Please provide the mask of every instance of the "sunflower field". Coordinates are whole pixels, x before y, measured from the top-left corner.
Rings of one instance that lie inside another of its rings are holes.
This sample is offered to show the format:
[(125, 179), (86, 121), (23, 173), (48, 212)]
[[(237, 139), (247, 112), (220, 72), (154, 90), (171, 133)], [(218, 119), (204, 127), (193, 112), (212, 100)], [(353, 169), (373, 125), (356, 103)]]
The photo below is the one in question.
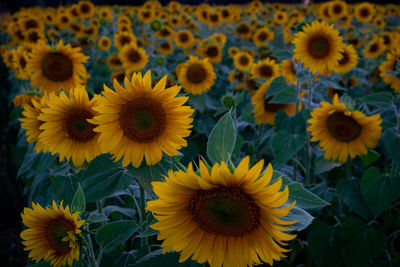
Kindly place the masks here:
[[(400, 266), (400, 5), (363, 3), (351, 4), (338, 0), (321, 3), (291, 4), (265, 3), (256, 0), (242, 5), (188, 5), (173, 1), (164, 6), (158, 1), (148, 1), (140, 6), (100, 6), (88, 1), (81, 1), (68, 6), (23, 8), (1, 16), (0, 52), (5, 68), (2, 97), (7, 109), (5, 133), (15, 131), (13, 139), (2, 138), (2, 158), (5, 168), (16, 168), (15, 175), (7, 176), (4, 181), (18, 180), (23, 186), (24, 209), (17, 210), (19, 229), (16, 246), (26, 266), (120, 267), (221, 266)], [(7, 266), (17, 266), (11, 259)]]

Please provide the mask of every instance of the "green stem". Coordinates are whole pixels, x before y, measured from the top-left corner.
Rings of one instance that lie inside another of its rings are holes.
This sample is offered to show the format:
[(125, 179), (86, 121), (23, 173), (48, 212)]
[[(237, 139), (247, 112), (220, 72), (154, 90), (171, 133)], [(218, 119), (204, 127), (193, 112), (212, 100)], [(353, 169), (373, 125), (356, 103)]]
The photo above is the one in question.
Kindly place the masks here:
[[(306, 169), (305, 186), (308, 187), (310, 186), (311, 167), (312, 151), (311, 145), (310, 143), (311, 135), (309, 131), (307, 131), (307, 124), (306, 126)], [(307, 108), (310, 112), (311, 108), (311, 104), (312, 96), (313, 91), (312, 80), (309, 80), (308, 83), (307, 102)]]
[(346, 163), (346, 179), (350, 179), (351, 177), (351, 168), (352, 162), (351, 158), (349, 158)]
[(101, 200), (97, 201), (96, 203), (98, 214), (102, 214), (103, 212), (103, 210), (104, 202)]
[[(146, 214), (145, 208), (146, 204), (145, 193), (144, 189), (140, 184), (140, 199), (141, 217), (142, 217), (141, 220), (143, 224), (143, 226), (142, 230), (144, 231), (146, 228), (146, 218), (145, 214)], [(141, 240), (141, 245), (142, 247), (147, 245), (148, 244), (148, 240), (147, 237), (142, 237)]]
[(97, 267), (99, 266), (97, 261), (96, 260), (96, 255), (95, 255), (91, 239), (90, 234), (87, 235), (87, 241), (85, 238), (86, 243), (88, 246), (90, 252), (90, 256), (89, 260), (90, 260), (91, 267)]

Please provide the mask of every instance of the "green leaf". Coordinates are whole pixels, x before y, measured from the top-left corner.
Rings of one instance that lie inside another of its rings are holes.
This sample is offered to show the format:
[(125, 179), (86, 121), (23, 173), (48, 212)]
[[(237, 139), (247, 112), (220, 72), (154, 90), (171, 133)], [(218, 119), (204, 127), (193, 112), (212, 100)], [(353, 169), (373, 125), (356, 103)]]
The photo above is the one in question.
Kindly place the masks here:
[(371, 149), (369, 149), (367, 154), (360, 156), (360, 158), (365, 169), (367, 167), (379, 159), (380, 155), (379, 153)]
[(335, 81), (327, 76), (321, 76), (320, 81), (321, 81), (321, 85), (326, 88), (330, 87), (336, 89), (346, 91), (346, 89), (339, 85), (337, 81)]
[(287, 227), (294, 229), (293, 230), (301, 231), (308, 227), (311, 223), (314, 218), (313, 216), (312, 216), (306, 211), (298, 207), (294, 206), (290, 211), (288, 215), (280, 219), (287, 221), (298, 221), (294, 224)]
[(365, 96), (359, 98), (360, 101), (376, 107), (390, 107), (393, 102), (393, 95), (389, 93), (385, 92), (381, 92), (379, 93), (375, 93)]
[(363, 174), (361, 182), (361, 187), (362, 193), (365, 199), (367, 204), (375, 218), (377, 218), (381, 212), (389, 208), (391, 203), (396, 200), (400, 197), (400, 190), (397, 189), (400, 188), (400, 177), (390, 177), (387, 175), (382, 175), (379, 168), (375, 167), (369, 167)]
[(311, 74), (308, 70), (304, 69), (301, 69), (303, 70), (299, 70), (296, 74), (297, 83), (302, 84), (305, 82), (313, 79), (315, 75)]
[(284, 77), (280, 76), (280, 77), (274, 79), (271, 83), (266, 93), (265, 98), (266, 99), (267, 99), (271, 97), (273, 98), (269, 100), (269, 103), (278, 103), (285, 104), (294, 103), (298, 101), (296, 89), (292, 85), (288, 85)]
[(85, 197), (84, 193), (80, 184), (78, 182), (78, 186), (71, 203), (71, 208), (72, 212), (78, 212), (83, 213), (81, 212), (85, 211), (86, 206)]
[(314, 174), (317, 175), (327, 172), (334, 168), (343, 165), (340, 163), (325, 160), (324, 157), (321, 157), (315, 160), (315, 169)]
[(144, 261), (135, 264), (131, 264), (127, 266), (130, 267), (150, 267), (148, 266), (155, 267), (190, 267), (203, 266), (191, 260), (186, 260), (185, 262), (181, 263), (178, 262), (180, 255), (181, 254), (174, 252), (170, 253), (169, 253), (157, 255)]
[(90, 163), (86, 171), (81, 171), (77, 176), (80, 182), (86, 198), (86, 202), (94, 202), (98, 200), (102, 200), (109, 197), (114, 196), (120, 192), (126, 190), (129, 186), (132, 180), (132, 178), (128, 173), (126, 169), (122, 168), (119, 164), (115, 163), (108, 157), (101, 155), (95, 159)]
[(108, 220), (106, 216), (104, 214), (100, 214), (96, 213), (95, 214), (91, 214), (86, 221), (89, 223), (95, 223), (104, 222)]
[(295, 200), (296, 202), (296, 206), (297, 206), (303, 209), (312, 209), (325, 207), (326, 206), (330, 204), (328, 203), (317, 196), (308, 190), (304, 188), (302, 184), (298, 183), (291, 183), (293, 184), (289, 184), (289, 199), (291, 200)]
[(52, 190), (59, 200), (64, 200), (65, 203), (72, 203), (73, 195), (72, 193), (75, 192), (78, 185), (78, 182), (74, 176), (55, 176), (50, 178), (52, 189)]
[(394, 163), (396, 164), (397, 168), (400, 168), (400, 148), (399, 150), (400, 144), (400, 135), (396, 133), (397, 132), (393, 129), (387, 129), (384, 133), (383, 139), (385, 147), (389, 154), (388, 157), (393, 159)]
[(355, 177), (348, 179), (343, 179), (338, 182), (336, 187), (339, 199), (345, 203), (350, 209), (362, 217), (366, 220), (371, 217), (371, 212), (370, 212), (366, 203), (361, 193), (360, 183)]
[(272, 147), (275, 153), (275, 157), (272, 164), (276, 167), (280, 167), (282, 165), (286, 163), (299, 151), (305, 146), (306, 139), (304, 134), (293, 134), (283, 129), (277, 132), (274, 136), (272, 140)]
[(231, 115), (231, 110), (221, 117), (215, 126), (212, 130), (208, 139), (207, 148), (207, 154), (209, 158), (212, 162), (219, 162), (223, 161), (225, 162), (229, 159), (232, 154), (234, 148), (236, 137), (236, 133), (234, 124)]
[(324, 222), (315, 219), (308, 230), (307, 240), (308, 242), (310, 251), (313, 258), (320, 266), (333, 267), (342, 266), (342, 259), (337, 255), (340, 255), (340, 245), (339, 230), (338, 226), (330, 226)]
[(116, 222), (109, 223), (100, 227), (96, 233), (95, 237), (98, 244), (106, 253), (112, 250), (117, 246), (124, 243), (128, 239), (138, 230), (142, 227), (133, 221), (118, 221)]
[(361, 267), (370, 265), (369, 261), (381, 255), (385, 252), (386, 242), (383, 231), (379, 228), (375, 228), (372, 224), (368, 224), (356, 217), (351, 216), (345, 219), (341, 225), (340, 234), (342, 253), (343, 258), (346, 266), (357, 266)]

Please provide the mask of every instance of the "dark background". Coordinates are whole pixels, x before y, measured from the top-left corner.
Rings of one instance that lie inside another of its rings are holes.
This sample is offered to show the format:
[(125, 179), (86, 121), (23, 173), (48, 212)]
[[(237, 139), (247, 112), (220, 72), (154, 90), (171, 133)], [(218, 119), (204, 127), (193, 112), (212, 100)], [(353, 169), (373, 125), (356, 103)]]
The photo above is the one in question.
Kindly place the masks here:
[[(73, 3), (77, 3), (77, 0), (2, 0), (0, 3), (0, 11), (9, 11), (13, 12), (17, 11), (21, 7), (26, 7), (39, 5), (44, 6), (50, 6), (69, 5)], [(180, 3), (189, 4), (195, 5), (204, 3), (215, 4), (228, 4), (232, 3), (241, 4), (247, 3), (252, 1), (246, 0), (203, 0), (199, 1), (189, 0), (179, 0)], [(141, 5), (147, 1), (144, 0), (94, 0), (90, 1), (98, 5), (112, 5), (116, 4), (121, 5)], [(367, 2), (383, 4), (392, 3), (398, 3), (398, 0), (370, 0)], [(268, 2), (272, 3), (276, 2), (283, 3), (299, 3), (303, 1), (297, 0), (271, 0), (269, 1), (261, 1), (264, 2)], [(346, 0), (347, 3), (352, 3), (363, 2), (367, 0)], [(160, 0), (158, 1), (164, 5), (168, 4), (171, 0)], [(313, 0), (312, 2), (320, 3), (321, 2), (327, 2), (324, 0)]]

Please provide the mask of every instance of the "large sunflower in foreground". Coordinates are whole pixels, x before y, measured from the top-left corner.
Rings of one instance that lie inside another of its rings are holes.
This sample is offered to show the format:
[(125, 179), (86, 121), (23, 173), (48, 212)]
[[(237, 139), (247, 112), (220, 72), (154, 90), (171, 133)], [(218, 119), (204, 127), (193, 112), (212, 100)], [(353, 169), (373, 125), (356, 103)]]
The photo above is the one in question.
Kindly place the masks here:
[(94, 125), (88, 122), (96, 113), (93, 108), (98, 104), (98, 96), (90, 100), (84, 87), (78, 87), (69, 91), (69, 97), (62, 91), (59, 95), (54, 94), (50, 94), (46, 102), (47, 107), (41, 108), (41, 113), (37, 118), (44, 122), (39, 128), (44, 131), (39, 135), (39, 139), (52, 154), (59, 153), (59, 157), (60, 161), (65, 158), (68, 160), (72, 159), (73, 164), (78, 167), (82, 165), (85, 161), (89, 162), (101, 153), (100, 147), (98, 141), (98, 134), (93, 131)]
[(99, 141), (104, 150), (114, 155), (115, 160), (120, 160), (123, 156), (122, 165), (127, 167), (130, 163), (135, 167), (139, 167), (144, 156), (148, 165), (154, 165), (162, 159), (162, 152), (170, 156), (178, 154), (178, 150), (187, 145), (187, 141), (183, 138), (190, 135), (193, 119), (189, 117), (195, 111), (188, 106), (183, 106), (189, 97), (176, 97), (180, 90), (180, 86), (165, 88), (167, 78), (166, 74), (153, 88), (151, 84), (151, 70), (142, 77), (141, 73), (134, 73), (130, 82), (125, 76), (125, 89), (114, 79), (115, 92), (105, 85), (103, 93), (104, 97), (99, 106), (94, 109), (100, 113), (90, 121), (98, 125), (93, 131), (100, 133)]
[(225, 163), (215, 164), (210, 172), (204, 163), (200, 161), (199, 173), (194, 171), (191, 162), (186, 171), (169, 172), (165, 182), (153, 182), (152, 186), (159, 199), (147, 202), (147, 209), (156, 214), (157, 223), (150, 226), (160, 232), (158, 239), (164, 239), (162, 246), (166, 252), (173, 250), (182, 253), (178, 262), (183, 262), (190, 257), (200, 263), (207, 261), (212, 267), (229, 266), (251, 266), (265, 262), (272, 265), (274, 260), (279, 261), (288, 250), (282, 247), (287, 245), (287, 241), (294, 239), (296, 235), (284, 233), (291, 230), (286, 226), (296, 223), (280, 219), (286, 216), (296, 203), (284, 206), (288, 199), (289, 191), (287, 186), (280, 192), (282, 184), (281, 178), (269, 186), (273, 171), (270, 163), (263, 173), (264, 160), (249, 169), (249, 156), (243, 159), (232, 173)]
[(23, 223), (29, 228), (21, 232), (22, 243), (26, 246), (24, 250), (31, 250), (28, 256), (36, 262), (42, 260), (49, 261), (51, 265), (57, 267), (67, 265), (71, 266), (74, 260), (79, 261), (79, 247), (76, 239), (85, 220), (78, 220), (79, 212), (71, 214), (68, 204), (64, 209), (62, 201), (59, 208), (53, 200), (53, 207), (48, 207), (45, 209), (38, 204), (32, 203), (32, 209), (26, 207), (21, 215)]
[(342, 58), (341, 52), (343, 51), (343, 42), (338, 30), (333, 28), (333, 25), (329, 25), (324, 22), (315, 21), (310, 25), (303, 26), (303, 31), (296, 33), (292, 42), (295, 44), (294, 53), (294, 58), (303, 63), (306, 68), (310, 68), (311, 73), (328, 74), (338, 65), (338, 61)]
[(39, 87), (39, 90), (44, 93), (57, 92), (63, 89), (67, 91), (75, 87), (84, 83), (85, 79), (90, 77), (82, 63), (87, 62), (89, 57), (81, 53), (81, 47), (72, 48), (70, 44), (64, 46), (62, 39), (55, 48), (48, 45), (44, 41), (39, 41), (32, 52), (31, 57), (26, 66), (28, 72), (32, 74), (30, 78), (32, 87), (35, 88)]
[(46, 104), (46, 100), (45, 102), (46, 96), (38, 99), (32, 99), (31, 103), (24, 106), (24, 110), (22, 113), (24, 117), (18, 119), (21, 123), (21, 128), (26, 130), (27, 141), (30, 143), (36, 142), (34, 149), (38, 153), (42, 152), (40, 151), (46, 152), (47, 150), (44, 145), (39, 139), (39, 135), (44, 131), (39, 128), (44, 123), (37, 118), (41, 114), (41, 110)]
[(396, 68), (397, 64), (400, 60), (400, 48), (396, 48), (389, 52), (386, 56), (387, 56), (387, 60), (382, 63), (379, 67), (380, 75), (385, 83), (388, 84), (394, 89), (399, 92), (400, 92), (400, 79), (394, 75), (390, 74), (385, 74), (389, 71), (393, 71), (392, 72), (396, 71)]
[(358, 155), (363, 155), (368, 153), (367, 147), (374, 148), (377, 144), (381, 136), (382, 129), (380, 125), (382, 121), (379, 114), (368, 117), (360, 111), (349, 111), (344, 103), (340, 103), (338, 95), (334, 96), (333, 104), (326, 102), (321, 103), (322, 107), (315, 109), (311, 114), (312, 118), (307, 121), (311, 124), (308, 129), (311, 133), (312, 137), (311, 141), (320, 141), (321, 149), (326, 152), (324, 157), (328, 160), (335, 160), (345, 164), (349, 156), (353, 158)]
[(178, 79), (182, 86), (185, 91), (194, 95), (203, 93), (208, 91), (214, 83), (216, 76), (212, 65), (207, 58), (201, 60), (196, 57), (190, 56), (190, 59), (188, 60), (179, 67), (178, 74)]
[(272, 100), (273, 96), (266, 98), (265, 97), (272, 80), (268, 80), (263, 84), (261, 86), (252, 97), (251, 101), (254, 106), (253, 113), (256, 121), (260, 124), (269, 124), (274, 125), (275, 116), (278, 110), (282, 110), (288, 115), (295, 115), (295, 103), (288, 104), (272, 103), (269, 102)]

